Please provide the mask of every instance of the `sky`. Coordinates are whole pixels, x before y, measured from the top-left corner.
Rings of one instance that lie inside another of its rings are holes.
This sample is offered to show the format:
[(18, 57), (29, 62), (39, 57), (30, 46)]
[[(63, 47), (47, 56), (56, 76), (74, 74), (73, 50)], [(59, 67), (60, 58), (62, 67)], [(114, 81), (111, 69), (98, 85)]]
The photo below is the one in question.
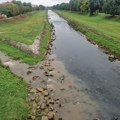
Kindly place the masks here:
[[(46, 6), (51, 6), (65, 2), (66, 3), (70, 2), (68, 1), (70, 0), (21, 0), (19, 1), (26, 2), (32, 2), (30, 3), (37, 5), (41, 5), (39, 4)], [(0, 0), (0, 3), (10, 1), (12, 0)]]

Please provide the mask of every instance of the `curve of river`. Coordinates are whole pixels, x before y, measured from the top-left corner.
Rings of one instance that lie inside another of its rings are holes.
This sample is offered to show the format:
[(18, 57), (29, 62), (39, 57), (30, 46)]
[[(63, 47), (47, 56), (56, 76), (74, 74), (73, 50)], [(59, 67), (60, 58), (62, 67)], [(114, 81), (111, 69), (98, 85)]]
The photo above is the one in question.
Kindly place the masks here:
[(48, 11), (48, 15), (50, 23), (52, 23), (54, 27), (56, 39), (53, 43), (53, 54), (57, 57), (55, 58), (59, 60), (62, 62), (69, 73), (75, 76), (77, 76), (77, 78), (75, 82), (79, 84), (82, 80), (87, 86), (87, 88), (83, 91), (87, 94), (91, 96), (91, 98), (95, 100), (99, 106), (98, 115), (101, 119), (102, 120), (114, 120), (114, 117), (119, 117), (120, 115), (120, 62), (118, 61), (114, 62), (110, 62), (108, 59), (108, 55), (106, 54), (100, 49), (96, 46), (87, 41), (86, 37), (81, 33), (76, 31), (68, 25), (67, 21), (62, 18), (52, 11)]

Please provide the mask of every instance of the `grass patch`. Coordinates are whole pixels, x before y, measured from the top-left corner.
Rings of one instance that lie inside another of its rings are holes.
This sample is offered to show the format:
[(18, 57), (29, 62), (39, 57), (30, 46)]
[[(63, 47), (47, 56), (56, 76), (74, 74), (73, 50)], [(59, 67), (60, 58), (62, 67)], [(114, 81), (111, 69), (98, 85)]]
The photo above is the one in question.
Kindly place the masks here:
[(44, 21), (46, 13), (46, 11), (40, 11), (38, 12), (34, 12), (30, 13), (23, 17), (19, 17), (18, 19), (14, 18), (3, 21), (0, 21), (0, 32), (2, 32), (2, 34), (0, 34), (0, 38), (3, 39), (4, 39), (20, 42), (27, 44), (32, 44), (36, 36), (41, 32), (42, 32), (42, 31), (44, 27)]
[[(0, 41), (0, 51), (2, 51), (7, 54), (7, 55), (12, 57), (12, 59), (19, 59), (23, 61), (25, 63), (32, 65), (36, 64), (40, 61), (44, 59), (45, 57), (46, 50), (51, 36), (51, 27), (48, 22), (47, 19), (47, 11), (40, 11), (38, 12), (29, 14), (28, 16), (21, 19), (19, 20), (18, 18), (18, 21), (11, 19), (10, 22), (1, 21), (2, 29), (0, 26), (0, 30), (5, 29), (3, 30), (11, 31), (12, 34), (8, 34), (6, 33), (0, 34), (0, 38), (3, 38), (17, 41), (26, 43), (27, 44), (32, 44), (36, 36), (40, 34), (39, 33), (43, 32), (43, 33), (40, 44), (40, 55), (38, 56), (32, 56), (4, 42)], [(23, 31), (22, 32), (18, 31), (15, 30), (17, 29), (23, 29)], [(12, 22), (15, 21), (15, 23)], [(20, 39), (17, 39), (18, 38)]]
[(26, 104), (26, 99), (28, 92), (26, 88), (27, 88), (27, 86), (26, 82), (25, 82), (20, 78), (19, 78), (11, 73), (9, 69), (2, 66), (0, 62), (0, 120), (23, 120), (23, 118), (27, 117), (27, 116), (29, 112), (29, 107), (27, 103)]
[(76, 29), (82, 32), (90, 39), (97, 42), (99, 44), (107, 49), (111, 52), (115, 54), (120, 58), (120, 20), (119, 22), (118, 18), (107, 19), (105, 16), (105, 14), (98, 14), (100, 15), (90, 17), (89, 15), (81, 15), (75, 12), (65, 11), (55, 11), (69, 21), (72, 26)]

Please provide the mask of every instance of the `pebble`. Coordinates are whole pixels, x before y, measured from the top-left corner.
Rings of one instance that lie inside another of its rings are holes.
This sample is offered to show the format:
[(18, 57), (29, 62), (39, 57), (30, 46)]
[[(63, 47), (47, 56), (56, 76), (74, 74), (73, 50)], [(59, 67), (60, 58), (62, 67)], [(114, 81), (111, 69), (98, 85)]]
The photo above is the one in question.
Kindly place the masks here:
[(27, 71), (27, 75), (31, 74), (33, 72), (31, 71)]
[(39, 92), (43, 92), (44, 91), (43, 88), (39, 87), (40, 88), (37, 88), (38, 93)]
[(47, 116), (42, 116), (42, 119), (40, 120), (49, 120)]
[(35, 120), (35, 116), (31, 116), (31, 119), (34, 120)]
[(44, 90), (46, 91), (44, 91), (41, 93), (45, 96), (48, 96), (49, 95), (48, 91)]
[(41, 105), (41, 109), (44, 110), (46, 106), (45, 103), (42, 103)]
[(35, 76), (31, 79), (35, 81), (38, 77), (39, 79), (39, 76)]
[(30, 91), (30, 93), (36, 93), (36, 89), (32, 88)]
[(50, 111), (48, 114), (48, 118), (51, 119), (53, 119), (55, 114), (53, 111)]

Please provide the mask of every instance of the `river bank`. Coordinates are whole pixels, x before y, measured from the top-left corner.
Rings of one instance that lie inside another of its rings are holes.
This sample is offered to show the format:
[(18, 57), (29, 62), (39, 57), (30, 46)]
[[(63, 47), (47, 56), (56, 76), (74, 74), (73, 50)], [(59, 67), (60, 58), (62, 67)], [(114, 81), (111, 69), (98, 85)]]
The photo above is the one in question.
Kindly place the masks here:
[[(120, 50), (119, 41), (120, 37), (118, 34), (117, 36), (119, 29), (119, 21), (111, 20), (110, 19), (108, 23), (108, 20), (103, 17), (105, 16), (100, 15), (92, 17), (91, 17), (87, 15), (81, 15), (77, 13), (73, 12), (65, 11), (54, 11), (57, 13), (62, 17), (66, 19), (71, 26), (76, 30), (82, 32), (92, 44), (96, 45), (96, 44), (101, 48), (105, 50), (103, 51), (107, 54), (109, 54), (109, 60), (113, 61), (117, 59), (120, 59)], [(117, 30), (114, 30), (115, 29)]]

